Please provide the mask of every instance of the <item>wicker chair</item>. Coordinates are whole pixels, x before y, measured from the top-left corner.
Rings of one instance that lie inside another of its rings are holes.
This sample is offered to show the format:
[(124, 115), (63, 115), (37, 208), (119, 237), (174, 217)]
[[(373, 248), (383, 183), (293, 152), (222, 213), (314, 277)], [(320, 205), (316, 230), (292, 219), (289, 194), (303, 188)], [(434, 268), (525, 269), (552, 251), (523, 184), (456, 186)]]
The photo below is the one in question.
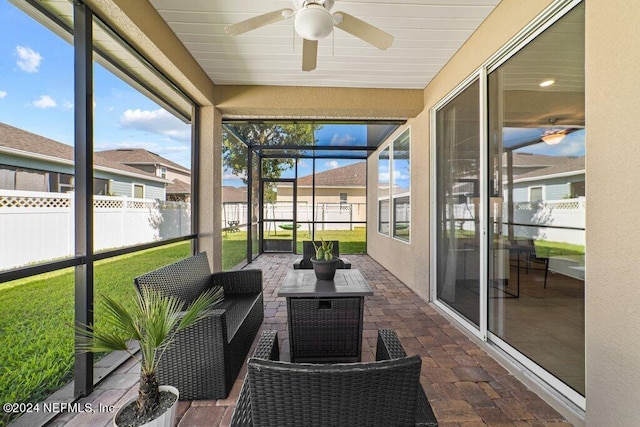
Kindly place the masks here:
[[(312, 269), (313, 265), (310, 260), (313, 257), (315, 257), (316, 252), (312, 241), (303, 241), (303, 257), (295, 261), (293, 265), (294, 269)], [(340, 257), (339, 246), (339, 241), (333, 241), (333, 256), (339, 259), (337, 268), (346, 269), (351, 269), (351, 264), (345, 257)], [(315, 241), (316, 246), (322, 243), (319, 241)]]
[(201, 253), (135, 278), (134, 282), (137, 289), (146, 286), (154, 288), (166, 295), (176, 296), (188, 304), (204, 291), (213, 287), (222, 286), (224, 290), (224, 300), (212, 308), (208, 317), (177, 334), (175, 339), (168, 347), (158, 365), (158, 377), (160, 384), (167, 384), (179, 388), (181, 400), (217, 399), (227, 397), (245, 360), (263, 319), (262, 270), (244, 270), (224, 272), (211, 274), (206, 254)]
[(277, 331), (265, 331), (262, 335), (253, 356), (248, 363), (248, 370), (231, 421), (231, 426), (398, 426), (434, 426), (438, 425), (420, 382), (421, 360), (419, 356), (408, 357), (393, 330), (379, 330), (378, 335), (376, 362), (369, 362), (326, 365), (279, 362)]

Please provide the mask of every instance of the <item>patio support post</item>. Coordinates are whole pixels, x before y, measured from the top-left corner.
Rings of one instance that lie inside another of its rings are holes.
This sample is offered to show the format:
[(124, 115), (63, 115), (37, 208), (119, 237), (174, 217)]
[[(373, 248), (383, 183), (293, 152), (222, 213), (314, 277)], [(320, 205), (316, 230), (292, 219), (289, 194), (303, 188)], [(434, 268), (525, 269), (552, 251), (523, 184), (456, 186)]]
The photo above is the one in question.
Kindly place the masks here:
[[(191, 160), (191, 192), (190, 196), (191, 214), (191, 228), (190, 233), (198, 236), (199, 202), (200, 170), (200, 129), (201, 125), (200, 120), (200, 106), (193, 106), (192, 123)], [(192, 255), (198, 252), (198, 239), (197, 237), (191, 241), (192, 251)]]
[[(93, 118), (93, 96), (92, 51), (92, 13), (86, 5), (79, 1), (74, 1), (74, 106), (75, 124), (74, 128), (75, 184), (75, 256), (84, 260), (75, 269), (75, 324), (93, 324), (93, 318)], [(76, 352), (74, 370), (74, 396), (86, 396), (93, 391), (93, 354)], [(76, 333), (76, 341), (81, 337)]]
[(247, 263), (251, 263), (253, 259), (253, 235), (252, 237), (253, 219), (254, 213), (252, 208), (253, 196), (253, 174), (252, 170), (253, 160), (253, 151), (250, 146), (247, 149), (247, 217), (247, 238), (246, 257)]

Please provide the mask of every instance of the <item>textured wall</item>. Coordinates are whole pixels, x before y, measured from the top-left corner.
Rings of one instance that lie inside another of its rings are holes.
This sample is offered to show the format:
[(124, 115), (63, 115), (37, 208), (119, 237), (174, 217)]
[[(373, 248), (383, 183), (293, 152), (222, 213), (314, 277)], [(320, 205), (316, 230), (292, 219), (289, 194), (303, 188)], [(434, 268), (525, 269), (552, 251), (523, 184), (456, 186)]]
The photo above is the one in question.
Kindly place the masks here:
[(402, 118), (415, 117), (423, 108), (422, 90), (412, 89), (383, 89), (304, 87), (241, 86), (215, 86), (215, 100), (217, 108), (225, 115), (251, 117), (290, 117), (337, 118)]
[(425, 299), (429, 299), (429, 175), (429, 127), (428, 112), (425, 111), (394, 132), (380, 148), (384, 148), (403, 132), (407, 127), (411, 128), (411, 240), (409, 244), (377, 232), (377, 207), (378, 151), (369, 157), (368, 174), (367, 252), (388, 270), (420, 296)]
[(640, 426), (640, 329), (637, 324), (640, 302), (640, 230), (630, 225), (637, 222), (640, 207), (634, 189), (640, 182), (640, 149), (639, 138), (640, 86), (637, 81), (640, 67), (640, 27), (637, 20), (640, 15), (640, 2), (623, 0), (607, 1), (589, 0), (586, 4), (586, 94), (587, 150), (586, 159), (588, 203), (587, 207), (586, 332), (586, 362), (587, 426)]

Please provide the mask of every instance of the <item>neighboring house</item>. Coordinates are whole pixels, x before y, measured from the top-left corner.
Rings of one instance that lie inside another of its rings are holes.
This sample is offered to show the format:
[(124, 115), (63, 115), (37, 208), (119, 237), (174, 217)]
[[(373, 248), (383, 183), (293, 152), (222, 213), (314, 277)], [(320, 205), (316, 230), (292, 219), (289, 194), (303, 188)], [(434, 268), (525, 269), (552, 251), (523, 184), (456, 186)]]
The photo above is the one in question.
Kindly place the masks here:
[(172, 182), (166, 188), (167, 200), (180, 201), (189, 201), (191, 193), (191, 173), (189, 169), (182, 166), (157, 154), (144, 149), (135, 148), (125, 149), (106, 150), (98, 152), (102, 157), (143, 171), (168, 180)]
[[(315, 204), (350, 206), (353, 210), (353, 221), (366, 221), (366, 162), (359, 162), (353, 164), (321, 172), (315, 174)], [(312, 206), (313, 174), (298, 178), (297, 183), (297, 199), (298, 205), (306, 203), (308, 206)], [(285, 184), (277, 184), (277, 202), (293, 202), (292, 186)]]
[(247, 191), (247, 187), (222, 186), (222, 199), (223, 203), (247, 203), (248, 199)]
[[(549, 156), (519, 153), (515, 153), (513, 161), (514, 176), (513, 185), (513, 202), (535, 202), (541, 200), (558, 200), (581, 197), (585, 197), (585, 157), (565, 156)], [(516, 168), (520, 169), (520, 173), (516, 174)]]
[[(0, 189), (49, 192), (67, 192), (74, 190), (74, 147), (26, 131), (0, 122)], [(103, 157), (100, 153), (94, 153), (94, 167), (93, 194), (98, 195), (109, 195), (166, 200), (166, 186), (171, 181)]]
[[(574, 156), (553, 156), (514, 152), (511, 165), (512, 171), (508, 171), (506, 155), (503, 155), (503, 177), (513, 176), (513, 199), (515, 203), (524, 202), (534, 202), (542, 200), (558, 200), (581, 197), (585, 197), (585, 156), (578, 157)], [(453, 187), (453, 195), (458, 198), (458, 203), (472, 203), (472, 198), (480, 197), (477, 176), (470, 176), (465, 179), (460, 179)], [(504, 193), (508, 192), (507, 183), (505, 183)], [(505, 193), (505, 199), (509, 197)]]
[(248, 198), (247, 187), (222, 186), (223, 218), (223, 230), (237, 230), (239, 225), (247, 224), (247, 208)]

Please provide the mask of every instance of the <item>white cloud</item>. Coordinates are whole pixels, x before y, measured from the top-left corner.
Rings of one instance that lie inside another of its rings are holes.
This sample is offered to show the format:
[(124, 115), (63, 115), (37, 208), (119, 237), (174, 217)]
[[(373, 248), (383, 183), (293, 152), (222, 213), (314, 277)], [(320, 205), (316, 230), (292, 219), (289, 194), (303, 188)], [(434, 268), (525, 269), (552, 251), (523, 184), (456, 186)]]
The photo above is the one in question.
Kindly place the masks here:
[(311, 164), (305, 160), (303, 159), (298, 159), (298, 166), (301, 168), (310, 168), (311, 166)]
[(338, 162), (335, 160), (331, 160), (333, 161), (326, 162), (325, 165), (326, 166), (331, 168), (334, 169), (338, 168), (339, 166)]
[(120, 125), (125, 128), (144, 131), (167, 136), (172, 139), (180, 141), (190, 141), (191, 137), (191, 132), (190, 125), (184, 123), (174, 116), (165, 110), (161, 109), (152, 111), (136, 109), (129, 109), (124, 112), (120, 118)]
[(335, 134), (334, 134), (330, 142), (330, 145), (334, 146), (339, 145), (337, 146), (344, 145), (348, 145), (352, 142), (356, 140), (356, 138), (348, 134), (343, 135)]
[(0, 99), (5, 98), (7, 96), (7, 92), (5, 91), (0, 91)]
[(62, 108), (66, 110), (70, 110), (73, 109), (74, 105), (74, 103), (70, 101), (66, 100), (63, 102)]
[(390, 179), (390, 175), (389, 172), (379, 172), (378, 177), (378, 181), (388, 183)]
[(16, 52), (18, 57), (17, 64), (23, 71), (30, 73), (35, 73), (39, 71), (39, 68), (42, 62), (43, 58), (40, 54), (29, 47), (21, 46), (16, 46)]
[(223, 181), (232, 180), (238, 180), (245, 179), (246, 177), (246, 175), (242, 174), (237, 175), (230, 173), (224, 173), (222, 177)]
[(35, 101), (31, 102), (35, 107), (43, 109), (56, 107), (57, 103), (56, 102), (53, 98), (48, 95), (41, 95), (39, 99)]

